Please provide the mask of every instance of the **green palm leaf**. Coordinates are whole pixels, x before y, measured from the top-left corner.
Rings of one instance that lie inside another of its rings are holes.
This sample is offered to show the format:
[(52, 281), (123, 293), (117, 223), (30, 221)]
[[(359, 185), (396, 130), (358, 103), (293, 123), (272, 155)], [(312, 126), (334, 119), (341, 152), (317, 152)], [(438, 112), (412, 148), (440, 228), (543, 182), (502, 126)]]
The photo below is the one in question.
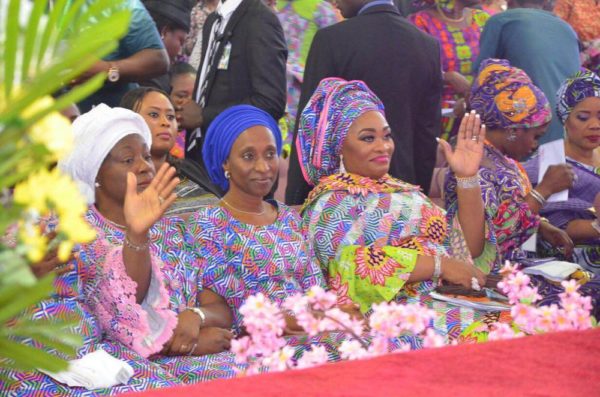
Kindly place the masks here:
[[(51, 160), (46, 146), (31, 143), (27, 136), (27, 129), (50, 113), (82, 100), (101, 87), (105, 79), (104, 75), (95, 76), (29, 117), (24, 117), (22, 112), (41, 98), (54, 92), (88, 69), (99, 59), (107, 55), (117, 47), (119, 38), (126, 34), (131, 14), (125, 6), (129, 1), (101, 0), (34, 0), (30, 3), (20, 0), (8, 0), (0, 8), (0, 188), (11, 186), (25, 179), (34, 171), (47, 166)], [(28, 317), (32, 306), (51, 296), (54, 291), (53, 275), (38, 280), (34, 277), (24, 257), (26, 253), (24, 246), (8, 247), (0, 240), (0, 367), (27, 370), (42, 369), (56, 373), (66, 368), (66, 362), (56, 355), (72, 356), (81, 343), (81, 337), (70, 332), (77, 323), (70, 319), (32, 319)], [(22, 216), (22, 209), (15, 204), (0, 208), (0, 236)], [(23, 341), (32, 340), (53, 352), (43, 351)], [(30, 8), (24, 24), (21, 13)]]

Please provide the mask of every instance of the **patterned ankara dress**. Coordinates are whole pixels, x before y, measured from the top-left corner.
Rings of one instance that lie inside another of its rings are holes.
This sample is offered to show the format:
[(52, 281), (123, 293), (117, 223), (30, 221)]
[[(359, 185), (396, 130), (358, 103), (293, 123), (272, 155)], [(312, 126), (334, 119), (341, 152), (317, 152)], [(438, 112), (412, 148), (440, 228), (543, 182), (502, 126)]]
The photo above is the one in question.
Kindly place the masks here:
[[(291, 208), (277, 202), (279, 213), (274, 223), (264, 226), (255, 226), (240, 222), (225, 208), (218, 206), (209, 206), (201, 209), (189, 219), (188, 229), (196, 244), (195, 249), (202, 262), (203, 276), (203, 285), (226, 299), (234, 315), (234, 328), (240, 332), (243, 318), (238, 310), (249, 296), (260, 292), (273, 302), (280, 304), (289, 296), (307, 291), (311, 287), (317, 285), (325, 287), (324, 279), (320, 269), (311, 259), (310, 247), (303, 232), (300, 218)], [(287, 337), (288, 345), (296, 348), (297, 355), (308, 348), (312, 343), (324, 345), (328, 352), (331, 361), (339, 360), (337, 347), (343, 340), (343, 333), (332, 333), (309, 339), (297, 336)]]
[[(85, 396), (108, 395), (178, 385), (223, 377), (234, 377), (233, 355), (229, 352), (199, 357), (164, 357), (154, 355), (171, 336), (177, 321), (176, 314), (187, 307), (198, 305), (197, 297), (202, 287), (198, 271), (185, 246), (186, 240), (182, 231), (185, 224), (177, 218), (163, 218), (150, 229), (151, 252), (153, 268), (151, 285), (142, 305), (135, 303), (135, 285), (125, 272), (122, 256), (123, 231), (108, 223), (95, 208), (91, 207), (86, 216), (87, 220), (96, 230), (98, 234), (96, 241), (81, 247), (79, 259), (72, 261), (76, 269), (56, 279), (56, 295), (32, 308), (28, 314), (35, 318), (66, 318), (73, 315), (78, 321), (78, 325), (71, 331), (83, 337), (84, 345), (76, 355), (80, 357), (101, 348), (113, 356), (129, 363), (134, 368), (134, 374), (128, 384), (106, 389), (88, 391), (82, 388), (71, 388), (56, 382), (40, 372), (22, 373), (2, 371), (0, 375), (6, 375), (11, 382), (3, 384), (4, 380), (0, 377), (0, 388), (2, 396)], [(22, 343), (33, 344), (29, 339)]]
[[(462, 29), (454, 25), (450, 25), (434, 16), (427, 10), (420, 11), (409, 16), (410, 21), (421, 30), (433, 36), (440, 42), (442, 66), (443, 72), (455, 71), (466, 77), (470, 83), (474, 77), (472, 67), (479, 54), (479, 42), (482, 29), (490, 16), (484, 11), (473, 9), (471, 13), (471, 24), (467, 27)], [(442, 108), (453, 108), (454, 102), (460, 98), (449, 84), (445, 84), (442, 96)], [(458, 126), (455, 119), (444, 117), (442, 121), (443, 130), (442, 137), (446, 140), (456, 133)]]
[(302, 213), (309, 239), (313, 241), (316, 260), (327, 274), (330, 289), (337, 293), (340, 303), (356, 302), (365, 313), (373, 303), (392, 300), (402, 303), (421, 303), (435, 310), (438, 315), (434, 328), (449, 340), (456, 338), (468, 326), (480, 317), (480, 313), (464, 307), (451, 306), (441, 301), (435, 301), (427, 294), (434, 289), (433, 281), (406, 283), (416, 263), (418, 254), (450, 256), (470, 262), (463, 236), (456, 221), (448, 225), (445, 213), (420, 192), (418, 187), (387, 176), (377, 181), (352, 174), (336, 174), (323, 178), (309, 196)]
[[(526, 172), (520, 163), (505, 156), (497, 149), (488, 143), (484, 147), (484, 157), (479, 171), (480, 183), (485, 211), (486, 231), (486, 241), (483, 253), (473, 261), (485, 274), (497, 274), (506, 260), (518, 262), (526, 258), (526, 254), (521, 248), (522, 244), (538, 231), (540, 217), (533, 212), (525, 200), (532, 188)], [(546, 305), (559, 302), (559, 294), (563, 292), (563, 288), (547, 281), (542, 276), (530, 276), (533, 285), (537, 287), (542, 298), (539, 304)], [(600, 299), (600, 278), (597, 275), (580, 287), (579, 291), (583, 296), (592, 296), (593, 313), (597, 318), (600, 313), (599, 307)], [(458, 206), (456, 191), (456, 177), (450, 172), (446, 180), (445, 190), (446, 196), (446, 206), (449, 216), (456, 214)]]

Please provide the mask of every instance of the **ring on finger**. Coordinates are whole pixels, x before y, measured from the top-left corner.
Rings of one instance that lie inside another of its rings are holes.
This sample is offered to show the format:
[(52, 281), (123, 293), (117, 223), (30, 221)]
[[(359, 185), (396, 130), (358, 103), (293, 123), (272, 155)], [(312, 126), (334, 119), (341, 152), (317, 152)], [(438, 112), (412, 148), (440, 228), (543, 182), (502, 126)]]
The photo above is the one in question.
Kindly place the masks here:
[(476, 277), (472, 277), (471, 281), (471, 285), (472, 289), (476, 291), (480, 291), (481, 290), (481, 286), (480, 286), (478, 281)]
[(478, 135), (473, 135), (471, 138), (472, 141), (478, 141), (479, 139)]
[(180, 350), (181, 351), (185, 351), (187, 350), (187, 346), (186, 344), (182, 344)]
[(158, 197), (159, 203), (162, 205), (163, 204), (165, 200), (159, 195)]
[(192, 347), (188, 353), (186, 354), (189, 356), (190, 356), (194, 353), (195, 349), (196, 351), (197, 343), (194, 343)]

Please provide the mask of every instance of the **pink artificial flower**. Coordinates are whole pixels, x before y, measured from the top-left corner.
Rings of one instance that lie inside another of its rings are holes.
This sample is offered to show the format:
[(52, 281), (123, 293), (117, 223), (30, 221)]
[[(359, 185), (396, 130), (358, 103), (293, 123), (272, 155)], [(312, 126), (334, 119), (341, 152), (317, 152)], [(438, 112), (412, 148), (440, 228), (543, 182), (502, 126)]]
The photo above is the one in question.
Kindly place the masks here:
[(514, 331), (510, 325), (505, 323), (496, 323), (493, 327), (488, 336), (488, 340), (492, 341), (493, 340), (497, 340), (510, 339), (524, 336), (524, 334), (520, 333)]
[(314, 310), (327, 310), (335, 306), (337, 300), (337, 296), (333, 293), (326, 291), (321, 287), (317, 285), (310, 287), (306, 294), (308, 298), (310, 304)]
[(577, 292), (580, 286), (579, 285), (576, 280), (572, 279), (570, 280), (566, 280), (561, 282), (562, 287), (565, 289), (565, 293), (568, 294), (573, 294)]
[(506, 277), (507, 275), (512, 274), (517, 272), (518, 268), (518, 264), (511, 264), (511, 262), (507, 260), (506, 259), (504, 266), (500, 269), (499, 273)]
[(354, 340), (344, 340), (338, 349), (341, 355), (342, 359), (353, 360), (363, 358), (368, 356), (368, 353), (358, 341)]
[(555, 330), (558, 331), (570, 330), (572, 327), (572, 325), (568, 315), (567, 314), (564, 310), (558, 310), (556, 314), (555, 319), (556, 326)]
[(511, 315), (513, 318), (516, 325), (523, 330), (528, 333), (533, 333), (537, 322), (538, 313), (537, 308), (533, 307), (528, 304), (519, 303), (511, 307)]
[[(383, 336), (376, 336), (372, 338), (368, 351), (369, 355), (373, 357), (383, 355), (388, 353), (390, 349), (390, 344), (388, 338)], [(410, 344), (409, 347), (410, 350)]]
[(292, 367), (292, 360), (294, 353), (294, 349), (289, 346), (285, 346), (277, 351), (276, 351), (271, 355), (263, 359), (262, 362), (271, 372), (280, 372)]
[(423, 347), (426, 348), (432, 348), (441, 347), (445, 346), (445, 342), (444, 337), (440, 336), (442, 335), (437, 334), (435, 330), (431, 328), (428, 328), (423, 338)]
[(296, 368), (300, 369), (312, 367), (325, 364), (328, 362), (328, 355), (326, 350), (324, 346), (313, 346), (311, 350), (305, 352), (302, 356), (297, 362)]

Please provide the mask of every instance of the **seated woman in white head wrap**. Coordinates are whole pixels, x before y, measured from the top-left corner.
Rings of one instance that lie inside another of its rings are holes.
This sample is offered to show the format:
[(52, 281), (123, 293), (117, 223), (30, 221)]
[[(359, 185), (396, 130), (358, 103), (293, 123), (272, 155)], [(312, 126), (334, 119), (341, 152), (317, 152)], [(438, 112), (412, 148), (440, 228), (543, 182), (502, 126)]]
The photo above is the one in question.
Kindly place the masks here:
[[(160, 218), (176, 197), (172, 192), (178, 181), (174, 176), (175, 170), (165, 163), (156, 173), (150, 156), (151, 136), (147, 125), (137, 113), (121, 108), (110, 108), (102, 104), (74, 121), (75, 147), (70, 156), (59, 163), (59, 168), (75, 178), (90, 205), (85, 218), (97, 232), (96, 240), (80, 247), (75, 259), (70, 264), (72, 269), (56, 279), (56, 295), (30, 310), (35, 318), (75, 317), (77, 321), (73, 331), (84, 338), (84, 347), (77, 352), (78, 357), (101, 348), (132, 365), (137, 373), (126, 386), (117, 388), (121, 392), (200, 381), (208, 378), (233, 376), (233, 355), (228, 352), (208, 357), (187, 357), (221, 352), (229, 348), (232, 318), (230, 311), (222, 298), (209, 290), (202, 290), (199, 268), (187, 248), (183, 222), (178, 218)], [(13, 380), (8, 386), (9, 394), (23, 395), (33, 390), (55, 395), (65, 395), (73, 390), (54, 382), (44, 374), (24, 374), (12, 372), (7, 375)], [(175, 357), (153, 356), (152, 363), (145, 358), (159, 353)]]

